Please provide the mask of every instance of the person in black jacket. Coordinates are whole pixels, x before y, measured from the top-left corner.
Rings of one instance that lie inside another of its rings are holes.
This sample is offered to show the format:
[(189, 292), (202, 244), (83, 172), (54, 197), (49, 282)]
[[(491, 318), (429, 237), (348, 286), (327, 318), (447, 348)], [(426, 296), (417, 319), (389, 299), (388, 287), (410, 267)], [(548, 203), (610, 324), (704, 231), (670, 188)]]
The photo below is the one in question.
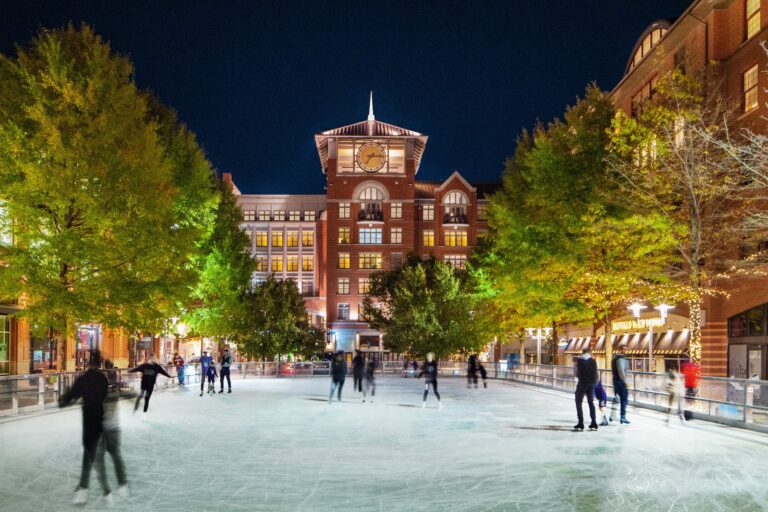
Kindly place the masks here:
[(344, 358), (344, 354), (342, 351), (338, 351), (331, 363), (331, 367), (330, 372), (332, 380), (329, 396), (328, 404), (331, 404), (333, 395), (336, 390), (338, 394), (337, 397), (339, 402), (341, 402), (341, 398), (342, 390), (347, 372), (347, 364)]
[(353, 390), (361, 392), (363, 391), (362, 386), (363, 377), (365, 369), (365, 360), (361, 352), (358, 349), (355, 356), (352, 361), (353, 373)]
[(576, 376), (578, 380), (575, 393), (575, 397), (578, 421), (577, 425), (574, 426), (574, 430), (580, 431), (584, 430), (583, 412), (582, 407), (584, 397), (586, 396), (588, 403), (591, 421), (589, 428), (591, 430), (597, 430), (596, 414), (594, 402), (594, 395), (595, 387), (599, 379), (599, 375), (596, 362), (591, 356), (589, 349), (584, 349), (582, 356), (577, 360), (576, 371)]
[(368, 361), (365, 368), (364, 379), (365, 380), (363, 392), (363, 401), (365, 403), (368, 392), (370, 391), (371, 398), (370, 399), (370, 403), (373, 403), (373, 398), (375, 395), (376, 384), (375, 383), (375, 375), (376, 361)]
[(223, 393), (224, 389), (224, 380), (226, 376), (228, 387), (228, 393), (231, 393), (232, 391), (230, 376), (230, 369), (232, 365), (233, 361), (232, 355), (230, 354), (228, 349), (224, 349), (224, 353), (221, 359), (220, 378), (220, 389), (219, 394)]
[(426, 401), (430, 387), (430, 385), (438, 401), (438, 408), (442, 409), (442, 405), (438, 388), (437, 378), (438, 372), (438, 367), (437, 362), (434, 358), (434, 354), (430, 352), (427, 355), (421, 371), (417, 376), (419, 379), (423, 374), (425, 377), (425, 388), (423, 394), (422, 408), (426, 408)]
[[(62, 395), (59, 401), (59, 406), (63, 407), (80, 398), (83, 398), (83, 435), (82, 440), (84, 448), (79, 485), (75, 493), (73, 504), (81, 505), (87, 502), (90, 473), (93, 465), (97, 460), (97, 449), (102, 436), (103, 430), (104, 402), (107, 396), (109, 383), (107, 378), (100, 369), (101, 361), (100, 352), (93, 350), (89, 362), (89, 367), (74, 383), (72, 387)], [(106, 503), (111, 503), (112, 499), (106, 478), (106, 471), (100, 460), (97, 468)]]
[(476, 354), (472, 354), (469, 358), (467, 366), (467, 388), (471, 388), (472, 383), (476, 389), (478, 386), (478, 358)]
[(142, 374), (140, 393), (137, 397), (134, 407), (134, 413), (138, 408), (142, 397), (144, 397), (144, 407), (143, 412), (147, 414), (148, 408), (148, 404), (154, 388), (158, 374), (162, 374), (171, 379), (171, 377), (154, 359), (154, 353), (151, 353), (148, 361), (128, 371), (131, 372), (141, 372)]

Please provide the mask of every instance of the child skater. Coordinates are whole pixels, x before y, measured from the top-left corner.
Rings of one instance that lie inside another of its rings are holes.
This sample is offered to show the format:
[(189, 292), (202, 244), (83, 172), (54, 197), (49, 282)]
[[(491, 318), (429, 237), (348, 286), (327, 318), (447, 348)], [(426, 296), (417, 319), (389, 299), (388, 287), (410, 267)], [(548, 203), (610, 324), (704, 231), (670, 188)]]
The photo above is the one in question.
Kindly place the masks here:
[(208, 382), (208, 394), (215, 394), (215, 382), (218, 376), (215, 363), (211, 362), (206, 371), (206, 374)]
[(599, 412), (602, 418), (600, 426), (605, 426), (609, 425), (608, 417), (606, 413), (607, 398), (607, 394), (603, 386), (601, 381), (598, 382), (595, 388), (595, 396), (598, 402)]

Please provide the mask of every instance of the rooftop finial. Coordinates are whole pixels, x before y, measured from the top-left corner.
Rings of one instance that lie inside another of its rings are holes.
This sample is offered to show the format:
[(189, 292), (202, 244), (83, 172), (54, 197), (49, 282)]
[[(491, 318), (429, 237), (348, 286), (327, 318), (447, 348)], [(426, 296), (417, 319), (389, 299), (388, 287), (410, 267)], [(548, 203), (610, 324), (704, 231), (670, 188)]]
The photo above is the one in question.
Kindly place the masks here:
[(372, 92), (371, 90), (370, 95), (369, 108), (368, 121), (374, 121), (375, 119), (373, 108), (373, 101)]

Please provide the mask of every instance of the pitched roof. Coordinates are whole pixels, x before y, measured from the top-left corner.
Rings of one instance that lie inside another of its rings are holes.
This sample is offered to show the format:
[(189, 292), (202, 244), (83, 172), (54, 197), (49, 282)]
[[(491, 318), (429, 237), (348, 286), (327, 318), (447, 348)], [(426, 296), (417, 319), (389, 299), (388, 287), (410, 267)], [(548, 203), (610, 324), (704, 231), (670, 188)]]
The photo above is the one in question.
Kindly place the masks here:
[[(414, 183), (415, 199), (434, 199), (438, 189), (448, 182), (453, 177), (453, 173), (449, 178), (441, 182), (425, 181), (417, 181)], [(493, 182), (482, 182), (478, 183), (469, 183), (470, 186), (475, 189), (478, 199), (489, 199), (492, 194), (501, 188), (502, 184)]]

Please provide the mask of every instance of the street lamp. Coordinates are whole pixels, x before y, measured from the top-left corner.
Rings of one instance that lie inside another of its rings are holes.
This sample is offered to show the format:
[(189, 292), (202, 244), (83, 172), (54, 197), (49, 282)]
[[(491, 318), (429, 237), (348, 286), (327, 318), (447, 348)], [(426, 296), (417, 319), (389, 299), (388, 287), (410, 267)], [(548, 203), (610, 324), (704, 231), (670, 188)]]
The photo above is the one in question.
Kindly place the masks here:
[[(528, 332), (529, 336), (537, 341), (537, 355), (536, 364), (541, 364), (541, 341), (548, 338), (552, 329), (548, 327), (544, 328), (539, 327), (537, 328), (525, 328)], [(545, 333), (542, 335), (542, 331)], [(521, 360), (521, 364), (523, 363)]]
[[(653, 323), (652, 319), (649, 319), (648, 324), (649, 331), (648, 346), (648, 371), (652, 373), (653, 369), (652, 363), (653, 361)], [(669, 310), (675, 307), (663, 303), (653, 308), (659, 311), (662, 323), (666, 322)], [(643, 311), (646, 307), (636, 302), (631, 304), (628, 308), (633, 314), (633, 315), (639, 322), (642, 309)]]

